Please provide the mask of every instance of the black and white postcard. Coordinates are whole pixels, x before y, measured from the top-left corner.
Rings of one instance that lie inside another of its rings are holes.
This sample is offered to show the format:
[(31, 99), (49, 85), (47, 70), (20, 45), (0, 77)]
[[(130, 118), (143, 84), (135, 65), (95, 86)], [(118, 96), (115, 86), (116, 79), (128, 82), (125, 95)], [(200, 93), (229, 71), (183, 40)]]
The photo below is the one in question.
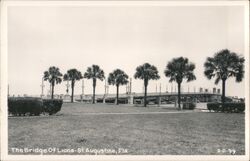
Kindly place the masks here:
[(37, 1), (17, 1), (7, 0), (1, 2), (1, 161), (42, 160), (216, 160), (245, 161), (249, 160), (249, 2), (244, 0), (232, 1)]

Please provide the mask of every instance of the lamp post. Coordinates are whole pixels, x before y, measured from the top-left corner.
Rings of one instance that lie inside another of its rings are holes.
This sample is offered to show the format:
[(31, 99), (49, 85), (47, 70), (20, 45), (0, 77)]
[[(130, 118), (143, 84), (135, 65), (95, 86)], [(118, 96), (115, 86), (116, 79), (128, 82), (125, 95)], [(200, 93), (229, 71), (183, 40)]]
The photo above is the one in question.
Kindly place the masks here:
[(67, 81), (66, 88), (67, 86), (66, 91), (66, 95), (70, 95), (68, 94), (70, 85), (69, 86), (69, 81), (67, 79)]
[(81, 102), (83, 102), (84, 92), (84, 79), (82, 79), (82, 91)]
[(161, 84), (160, 82), (159, 89), (159, 93), (158, 106), (160, 106), (161, 102)]
[(106, 103), (106, 98), (108, 94), (108, 90), (109, 86), (107, 85), (107, 81), (105, 77), (104, 79), (105, 83), (104, 88), (104, 94), (103, 99), (103, 103)]
[(44, 95), (44, 86), (45, 88), (44, 81), (44, 77), (42, 77), (42, 84), (40, 85), (41, 87), (41, 99)]
[(8, 86), (8, 98), (10, 96), (9, 93), (9, 83)]
[(131, 94), (132, 92), (132, 78), (130, 78), (129, 93)]

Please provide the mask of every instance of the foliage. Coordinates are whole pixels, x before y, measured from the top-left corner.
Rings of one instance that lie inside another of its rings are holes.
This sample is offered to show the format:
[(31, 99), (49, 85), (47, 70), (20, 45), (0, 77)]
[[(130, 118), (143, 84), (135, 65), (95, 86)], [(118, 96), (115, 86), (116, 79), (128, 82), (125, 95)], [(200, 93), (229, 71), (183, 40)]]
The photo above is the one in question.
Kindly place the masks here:
[(148, 63), (144, 63), (144, 64), (137, 67), (136, 69), (136, 73), (134, 74), (134, 78), (136, 79), (140, 79), (144, 80), (144, 89), (145, 87), (144, 94), (144, 105), (146, 108), (147, 102), (147, 91), (148, 81), (151, 80), (158, 80), (160, 77), (158, 73), (158, 71), (156, 67), (155, 66)]
[(61, 99), (43, 99), (43, 112), (48, 113), (50, 115), (54, 114), (60, 111), (63, 103), (63, 100)]
[(215, 82), (215, 84), (218, 84), (220, 80), (225, 80), (229, 78), (230, 77), (234, 77), (236, 78), (236, 82), (241, 82), (244, 76), (244, 58), (239, 56), (235, 53), (234, 52), (230, 52), (228, 49), (224, 49), (214, 55), (214, 57), (208, 57), (204, 65), (205, 69), (204, 73), (205, 75), (208, 79), (213, 79), (211, 78), (216, 77)]
[(61, 110), (61, 107), (63, 103), (63, 100), (61, 99), (45, 99), (30, 97), (16, 97), (14, 98), (8, 98), (8, 110), (9, 114), (11, 114), (15, 116), (19, 115), (19, 116), (23, 115), (23, 116), (27, 115), (27, 114), (31, 116), (32, 115), (39, 116), (43, 111), (43, 113), (47, 113), (50, 115), (54, 114)]
[(137, 67), (136, 69), (136, 73), (134, 74), (134, 78), (136, 79), (140, 79), (144, 80), (144, 85), (149, 85), (147, 84), (149, 80), (158, 80), (160, 77), (158, 73), (158, 71), (156, 67), (155, 66), (148, 63), (144, 63), (144, 64)]
[(111, 74), (110, 72), (108, 79), (108, 83), (111, 85), (115, 85), (118, 86), (127, 84), (128, 82), (128, 75), (123, 71), (119, 69), (114, 70)]
[(168, 62), (168, 63), (164, 72), (166, 77), (170, 77), (169, 82), (173, 82), (173, 81), (177, 82), (178, 86), (178, 102), (179, 110), (181, 107), (180, 105), (181, 101), (181, 90), (180, 92), (181, 86), (181, 84), (185, 78), (187, 81), (188, 82), (192, 81), (196, 79), (196, 77), (193, 72), (195, 68), (195, 64), (189, 62), (188, 58), (179, 57), (177, 58), (172, 59), (172, 61)]
[(226, 80), (230, 77), (235, 77), (236, 81), (237, 82), (241, 82), (244, 76), (244, 61), (245, 61), (244, 57), (239, 56), (235, 53), (228, 50), (229, 49), (224, 49), (215, 54), (214, 57), (208, 57), (205, 63), (204, 64), (205, 70), (204, 72), (205, 76), (209, 79), (213, 79), (211, 78), (215, 77), (215, 84), (218, 84), (221, 79), (222, 81), (222, 103), (226, 102), (225, 101), (225, 84)]
[(104, 72), (98, 65), (92, 65), (92, 66), (87, 68), (87, 70), (84, 74), (84, 78), (91, 79), (98, 79), (102, 81), (103, 81), (104, 77), (105, 79)]
[(55, 84), (60, 84), (62, 81), (62, 73), (60, 73), (60, 71), (58, 67), (53, 66), (49, 68), (47, 72), (46, 70), (44, 73), (43, 79), (46, 81), (49, 81), (50, 85), (51, 83), (52, 91), (51, 97), (53, 100), (54, 92), (54, 88)]
[(97, 79), (98, 79), (102, 81), (103, 81), (105, 77), (104, 75), (104, 71), (97, 65), (92, 65), (92, 66), (87, 68), (87, 70), (84, 74), (84, 78), (91, 79), (93, 80), (93, 96), (92, 103), (95, 103), (95, 93), (96, 83)]
[(66, 80), (74, 82), (79, 80), (83, 78), (81, 72), (76, 69), (70, 69), (70, 71), (69, 69), (65, 75), (64, 73), (64, 81), (68, 81)]
[(41, 114), (43, 110), (43, 103), (41, 98), (36, 98), (26, 97), (24, 98), (20, 97), (17, 97), (13, 98), (8, 98), (8, 111), (9, 113), (15, 115), (13, 116), (19, 115), (19, 116), (28, 114), (31, 115), (36, 115), (36, 116)]
[(245, 103), (237, 103), (232, 102), (228, 103), (207, 103), (207, 108), (210, 112), (212, 111), (219, 112), (223, 112), (238, 113), (243, 113), (245, 110)]
[(189, 62), (188, 58), (179, 57), (177, 58), (172, 59), (172, 61), (168, 62), (168, 63), (164, 72), (166, 77), (170, 77), (169, 82), (173, 82), (174, 81), (178, 83), (182, 83), (184, 78), (185, 79), (189, 82), (195, 80), (196, 78), (193, 72), (195, 68), (195, 64)]

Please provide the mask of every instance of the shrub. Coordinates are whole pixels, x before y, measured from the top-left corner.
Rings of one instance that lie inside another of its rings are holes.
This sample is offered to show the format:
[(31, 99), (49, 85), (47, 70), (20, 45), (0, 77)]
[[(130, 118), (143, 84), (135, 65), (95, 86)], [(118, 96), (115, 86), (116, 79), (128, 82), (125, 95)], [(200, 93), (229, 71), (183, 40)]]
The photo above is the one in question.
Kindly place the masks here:
[(63, 100), (61, 99), (43, 99), (43, 112), (48, 113), (50, 115), (54, 114), (60, 111), (63, 103)]
[(207, 103), (207, 108), (210, 112), (213, 111), (217, 112), (222, 110), (222, 104), (218, 103)]
[(187, 102), (183, 103), (183, 109), (191, 110), (195, 109), (196, 105), (195, 103), (191, 102)]
[(245, 103), (241, 103), (227, 102), (229, 103), (224, 103), (224, 107), (222, 103), (207, 103), (207, 108), (210, 112), (212, 111), (219, 112), (223, 112), (238, 113), (243, 113), (245, 110)]
[(63, 103), (63, 100), (61, 99), (45, 99), (29, 97), (17, 97), (13, 98), (8, 98), (8, 110), (9, 114), (13, 114), (15, 116), (19, 115), (19, 116), (23, 115), (24, 116), (28, 114), (31, 115), (39, 116), (42, 112), (47, 113), (50, 115), (54, 114), (61, 110), (61, 107)]
[(23, 97), (16, 97), (14, 98), (8, 98), (8, 112), (11, 114), (16, 115), (14, 116), (19, 115), (19, 116), (28, 114), (31, 115), (35, 115), (37, 116), (41, 114), (42, 112), (43, 107), (43, 103), (41, 98)]

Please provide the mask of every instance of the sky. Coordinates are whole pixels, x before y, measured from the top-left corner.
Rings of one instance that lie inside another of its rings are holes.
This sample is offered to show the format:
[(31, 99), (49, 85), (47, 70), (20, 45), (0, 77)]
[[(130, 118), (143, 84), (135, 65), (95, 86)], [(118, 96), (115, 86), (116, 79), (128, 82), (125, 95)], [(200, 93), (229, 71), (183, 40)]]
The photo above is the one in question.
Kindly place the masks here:
[[(51, 66), (55, 66), (60, 68), (61, 73), (66, 73), (68, 69), (75, 68), (84, 73), (89, 66), (96, 63), (104, 70), (106, 78), (114, 69), (119, 68), (125, 71), (132, 79), (132, 92), (143, 92), (143, 81), (133, 79), (136, 67), (146, 62), (156, 66), (159, 72), (161, 78), (157, 81), (149, 81), (148, 92), (153, 92), (158, 91), (161, 83), (161, 92), (170, 91), (171, 86), (176, 89), (176, 83), (169, 83), (169, 78), (165, 77), (164, 73), (167, 63), (176, 57), (187, 57), (191, 62), (195, 63), (196, 67), (194, 72), (197, 78), (195, 81), (187, 83), (184, 81), (182, 85), (184, 91), (194, 91), (194, 87), (197, 92), (200, 87), (207, 88), (211, 91), (213, 87), (221, 88), (221, 82), (216, 86), (213, 79), (209, 81), (204, 75), (204, 69), (203, 65), (207, 57), (211, 57), (217, 52), (225, 48), (244, 56), (244, 11), (242, 6), (104, 6), (12, 6), (8, 8), (8, 82), (10, 95), (26, 94), (31, 95), (40, 95), (43, 72), (47, 70)], [(226, 95), (244, 97), (244, 81), (240, 83), (236, 83), (235, 78), (231, 78), (227, 81), (226, 88)], [(55, 94), (66, 94), (66, 81), (60, 84), (55, 86)], [(92, 94), (92, 81), (84, 79), (84, 94)], [(104, 82), (97, 81), (96, 93), (104, 93)], [(75, 87), (75, 94), (81, 94), (82, 90), (82, 81), (78, 81)], [(115, 86), (109, 86), (109, 93), (116, 93)], [(45, 94), (47, 94), (49, 87), (49, 83), (45, 81)], [(126, 86), (122, 86), (119, 91), (123, 94), (126, 90)]]

